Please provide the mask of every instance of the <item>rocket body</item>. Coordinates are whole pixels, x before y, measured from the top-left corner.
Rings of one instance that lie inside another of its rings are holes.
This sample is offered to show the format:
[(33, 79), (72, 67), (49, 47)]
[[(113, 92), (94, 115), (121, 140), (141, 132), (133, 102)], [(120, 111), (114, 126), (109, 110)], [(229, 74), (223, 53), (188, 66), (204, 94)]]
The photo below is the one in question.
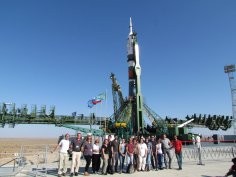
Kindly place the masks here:
[(143, 128), (143, 118), (142, 113), (143, 107), (141, 89), (141, 78), (140, 80), (141, 73), (141, 69), (139, 57), (139, 47), (137, 41), (137, 33), (133, 32), (132, 22), (130, 18), (130, 32), (128, 36), (127, 47), (127, 57), (128, 69), (129, 89), (129, 100), (131, 100), (132, 104), (132, 114), (131, 121), (133, 129), (133, 133), (141, 132)]

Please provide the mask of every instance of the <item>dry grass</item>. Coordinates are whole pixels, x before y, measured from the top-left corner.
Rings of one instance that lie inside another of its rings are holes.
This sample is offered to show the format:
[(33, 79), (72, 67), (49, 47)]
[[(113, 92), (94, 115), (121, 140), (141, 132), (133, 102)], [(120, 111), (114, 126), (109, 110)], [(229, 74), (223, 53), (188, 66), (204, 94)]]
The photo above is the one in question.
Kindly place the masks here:
[(0, 141), (0, 164), (2, 164), (9, 161), (14, 158), (18, 156), (16, 155), (22, 154), (29, 163), (33, 164), (42, 162), (43, 163), (46, 155), (47, 156), (47, 160), (51, 159), (51, 161), (55, 160), (55, 154), (48, 153), (46, 154), (46, 151), (49, 152), (55, 147), (57, 143), (57, 139), (53, 139), (35, 138), (1, 138)]

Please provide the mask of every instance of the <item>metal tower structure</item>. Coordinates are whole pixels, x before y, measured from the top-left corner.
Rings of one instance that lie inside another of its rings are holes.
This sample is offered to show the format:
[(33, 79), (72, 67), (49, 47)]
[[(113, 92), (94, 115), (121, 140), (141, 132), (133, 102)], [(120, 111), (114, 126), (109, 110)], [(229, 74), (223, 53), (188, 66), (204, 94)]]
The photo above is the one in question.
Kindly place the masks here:
[[(55, 106), (51, 106), (48, 114), (46, 110), (46, 105), (41, 105), (41, 109), (37, 109), (37, 105), (33, 105), (32, 104), (31, 109), (30, 113), (29, 111), (26, 104), (23, 104), (20, 109), (16, 107), (15, 103), (0, 103), (0, 128), (4, 128), (6, 124), (8, 124), (10, 128), (14, 128), (16, 124), (53, 124), (56, 126), (60, 127), (64, 127), (76, 130), (84, 133), (88, 133), (89, 132), (94, 134), (95, 135), (99, 136), (103, 135), (105, 131), (101, 129), (97, 130), (92, 129), (91, 126), (94, 125), (103, 125), (107, 121), (107, 117), (96, 117), (93, 113), (89, 116), (85, 116), (82, 114), (72, 114), (71, 116), (65, 115), (56, 115), (55, 112)], [(90, 125), (90, 129), (88, 128), (79, 127), (79, 125)]]
[(114, 73), (111, 73), (110, 78), (112, 81), (112, 88), (113, 102), (113, 106), (115, 118), (116, 121), (117, 119), (117, 117), (119, 109), (123, 104), (124, 106), (124, 101), (120, 85), (119, 85), (115, 76)]
[(224, 72), (228, 74), (229, 81), (231, 90), (232, 104), (232, 117), (233, 121), (234, 135), (236, 135), (236, 84), (235, 82), (233, 73), (235, 72), (235, 66), (233, 63), (232, 65), (228, 65), (224, 67)]

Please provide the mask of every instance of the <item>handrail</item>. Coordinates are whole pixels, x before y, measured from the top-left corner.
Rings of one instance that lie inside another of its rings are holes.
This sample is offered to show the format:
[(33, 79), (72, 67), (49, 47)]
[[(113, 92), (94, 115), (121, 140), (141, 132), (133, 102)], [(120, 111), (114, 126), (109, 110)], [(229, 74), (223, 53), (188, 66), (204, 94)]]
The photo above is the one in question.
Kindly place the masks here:
[(1, 165), (0, 166), (1, 167), (11, 162), (16, 160), (17, 159), (19, 158), (15, 158)]

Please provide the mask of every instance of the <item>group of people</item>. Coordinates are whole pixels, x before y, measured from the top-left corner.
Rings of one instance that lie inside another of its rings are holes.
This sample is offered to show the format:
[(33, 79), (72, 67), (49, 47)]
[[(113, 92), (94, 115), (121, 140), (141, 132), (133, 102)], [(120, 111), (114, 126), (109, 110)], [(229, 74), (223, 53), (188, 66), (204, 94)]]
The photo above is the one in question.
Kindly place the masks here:
[(92, 137), (93, 136), (89, 135), (83, 139), (81, 133), (78, 133), (76, 138), (70, 140), (69, 134), (65, 134), (65, 139), (61, 140), (57, 146), (52, 152), (53, 152), (60, 147), (59, 156), (59, 161), (58, 176), (65, 176), (67, 169), (66, 162), (68, 158), (68, 152), (72, 154), (72, 162), (70, 168), (70, 176), (78, 176), (79, 172), (80, 162), (82, 154), (86, 162), (84, 173), (85, 177), (89, 175), (89, 168), (92, 162), (92, 172), (95, 174), (99, 172), (101, 163), (102, 161), (101, 174), (104, 175), (118, 173), (132, 173), (136, 171), (148, 171), (153, 170), (172, 169), (172, 150), (173, 148), (177, 159), (179, 170), (182, 170), (182, 142), (175, 135), (173, 141), (170, 141), (164, 133), (159, 139), (154, 136), (144, 137), (133, 137), (129, 138), (128, 143), (124, 138), (119, 140), (117, 136), (112, 137), (110, 134), (100, 145), (99, 139), (95, 139), (92, 143)]

